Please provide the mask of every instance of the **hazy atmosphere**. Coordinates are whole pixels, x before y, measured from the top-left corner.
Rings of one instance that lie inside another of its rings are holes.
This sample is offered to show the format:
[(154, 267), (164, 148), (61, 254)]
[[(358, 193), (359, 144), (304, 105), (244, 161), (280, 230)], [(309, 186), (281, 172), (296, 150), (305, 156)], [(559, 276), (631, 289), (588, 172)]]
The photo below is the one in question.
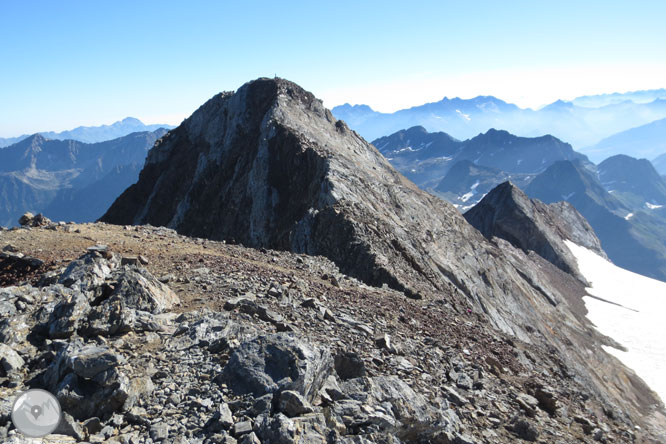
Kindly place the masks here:
[(1, 2), (0, 9), (0, 59), (4, 68), (0, 72), (0, 138), (43, 131), (60, 131), (82, 125), (108, 124), (130, 115), (148, 123), (177, 124), (217, 91), (234, 90), (252, 78), (277, 75), (296, 82), (320, 97), (328, 108), (345, 103), (366, 104), (384, 113), (450, 97), (468, 98), (489, 94), (522, 107), (539, 107), (560, 99), (571, 99), (583, 95), (661, 88), (666, 77), (665, 28), (666, 5), (659, 1), (632, 2), (626, 1), (469, 2), (429, 1), (415, 3), (342, 1), (331, 3), (254, 1), (238, 3), (212, 1), (197, 2), (197, 6), (171, 1), (141, 1), (90, 2), (78, 1)]

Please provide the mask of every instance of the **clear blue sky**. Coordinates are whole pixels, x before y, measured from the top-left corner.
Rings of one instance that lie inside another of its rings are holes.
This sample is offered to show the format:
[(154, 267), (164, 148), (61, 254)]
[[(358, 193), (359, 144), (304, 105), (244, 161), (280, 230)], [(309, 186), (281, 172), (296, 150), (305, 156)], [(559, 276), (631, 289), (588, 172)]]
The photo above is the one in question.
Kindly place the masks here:
[(151, 123), (177, 123), (218, 91), (235, 89), (252, 78), (277, 75), (293, 80), (323, 99), (329, 108), (345, 102), (364, 103), (385, 111), (441, 99), (444, 95), (467, 97), (489, 93), (527, 107), (587, 93), (622, 91), (666, 86), (666, 1), (424, 1), (413, 4), (403, 1), (247, 1), (243, 2), (209, 1), (0, 1), (0, 137), (112, 122), (131, 115)]

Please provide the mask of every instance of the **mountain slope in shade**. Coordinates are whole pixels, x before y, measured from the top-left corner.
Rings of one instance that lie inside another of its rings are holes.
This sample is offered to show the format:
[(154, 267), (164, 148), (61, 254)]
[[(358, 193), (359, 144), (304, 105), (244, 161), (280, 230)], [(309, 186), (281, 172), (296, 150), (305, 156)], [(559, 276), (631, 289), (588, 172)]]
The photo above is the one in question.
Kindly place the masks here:
[(660, 119), (638, 127), (629, 129), (611, 136), (590, 147), (582, 148), (580, 151), (586, 154), (595, 162), (599, 162), (606, 158), (616, 155), (622, 154), (637, 158), (643, 158), (652, 159), (662, 154), (666, 153), (666, 119)]
[(660, 175), (665, 176), (666, 174), (666, 153), (665, 153), (652, 160), (653, 165)]
[[(170, 226), (183, 234), (328, 257), (345, 273), (374, 286), (387, 285), (411, 298), (423, 298), (425, 303), (438, 300), (460, 313), (478, 313), (479, 329), (487, 324), (558, 354), (565, 366), (553, 371), (572, 372), (599, 399), (608, 405), (621, 405), (631, 418), (646, 418), (654, 413), (655, 400), (643, 383), (601, 351), (599, 345), (607, 340), (597, 335), (580, 310), (583, 283), (535, 254), (526, 253), (501, 239), (487, 240), (462, 217), (452, 206), (418, 189), (393, 169), (380, 152), (331, 115), (314, 96), (293, 83), (280, 79), (260, 79), (246, 84), (234, 93), (222, 93), (212, 98), (152, 148), (137, 183), (126, 190), (103, 216), (102, 221), (117, 224), (145, 224)], [(526, 358), (526, 365), (535, 368)]]
[(583, 107), (570, 102), (558, 101), (539, 110), (523, 109), (490, 96), (482, 96), (471, 99), (447, 99), (397, 111), (393, 113), (379, 113), (364, 105), (345, 105), (333, 108), (333, 113), (337, 118), (347, 121), (351, 127), (367, 139), (372, 140), (414, 126), (422, 126), (432, 132), (443, 131), (459, 139), (466, 139), (487, 131), (492, 128), (501, 128), (515, 134), (526, 137), (535, 137), (545, 134), (549, 134), (573, 144), (575, 148), (590, 146), (611, 135), (661, 119), (666, 118), (666, 99), (656, 99), (646, 103), (637, 103), (627, 100), (598, 107)]
[[(74, 129), (60, 132), (49, 131), (38, 133), (45, 138), (56, 140), (74, 140), (86, 143), (96, 143), (119, 138), (137, 132), (152, 132), (162, 128), (169, 129), (174, 127), (166, 124), (145, 124), (138, 119), (131, 117), (126, 118), (109, 125), (91, 126), (81, 126)], [(10, 138), (0, 138), (0, 148), (12, 145), (31, 136), (26, 135)]]
[(572, 204), (587, 220), (593, 228), (609, 258), (618, 266), (657, 279), (666, 280), (666, 224), (663, 219), (643, 212), (633, 212), (619, 200), (605, 190), (593, 172), (578, 163), (566, 161), (561, 161), (554, 164), (544, 172), (534, 178), (524, 190), (527, 195), (547, 203), (566, 201)]
[[(167, 130), (161, 129), (154, 132), (134, 133), (121, 138), (94, 144), (88, 144), (71, 140), (62, 141), (45, 139), (41, 134), (34, 135), (0, 151), (0, 225), (13, 226), (24, 212), (44, 212), (47, 217), (66, 221), (89, 222), (99, 218), (112, 202), (126, 187), (135, 182), (148, 150)], [(118, 172), (113, 181), (114, 172)]]
[(623, 155), (617, 155), (607, 159), (598, 165), (599, 180), (604, 187), (628, 207), (635, 211), (642, 210), (654, 213), (654, 210), (660, 210), (666, 206), (666, 182), (647, 159), (637, 159)]
[(569, 203), (561, 202), (547, 205), (537, 200), (530, 199), (517, 187), (509, 182), (504, 182), (492, 190), (475, 206), (464, 214), (465, 219), (487, 238), (500, 237), (526, 252), (533, 251), (567, 273), (574, 274), (582, 279), (583, 277), (578, 271), (575, 258), (563, 242), (568, 239), (586, 247), (606, 257), (593, 230), (581, 215)]

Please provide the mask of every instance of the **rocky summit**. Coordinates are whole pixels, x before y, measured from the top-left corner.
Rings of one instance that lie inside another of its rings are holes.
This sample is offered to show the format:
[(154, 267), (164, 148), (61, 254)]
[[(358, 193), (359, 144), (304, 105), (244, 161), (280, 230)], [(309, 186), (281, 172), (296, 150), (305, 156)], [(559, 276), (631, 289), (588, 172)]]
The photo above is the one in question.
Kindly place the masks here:
[[(585, 317), (585, 285), (572, 261), (555, 265), (540, 246), (561, 246), (555, 235), (599, 245), (582, 218), (575, 215), (540, 216), (530, 201), (487, 223), (488, 232), (480, 233), (454, 207), (422, 191), (393, 169), (376, 149), (331, 115), (313, 95), (283, 79), (258, 79), (234, 92), (215, 96), (152, 147), (137, 183), (126, 190), (103, 216), (104, 223), (82, 225), (52, 223), (0, 232), (8, 247), (0, 340), (6, 345), (3, 387), (10, 397), (24, 387), (44, 387), (56, 393), (67, 415), (61, 433), (90, 442), (288, 443), (293, 442), (391, 443), (404, 442), (468, 443), (549, 442), (661, 442), (666, 424), (662, 403), (636, 375), (603, 350), (602, 345), (622, 347), (599, 333)], [(548, 233), (540, 245), (524, 244), (494, 235), (510, 225), (534, 227), (534, 233)], [(12, 439), (18, 439), (4, 411), (0, 424)], [(566, 231), (546, 228), (567, 221)]]

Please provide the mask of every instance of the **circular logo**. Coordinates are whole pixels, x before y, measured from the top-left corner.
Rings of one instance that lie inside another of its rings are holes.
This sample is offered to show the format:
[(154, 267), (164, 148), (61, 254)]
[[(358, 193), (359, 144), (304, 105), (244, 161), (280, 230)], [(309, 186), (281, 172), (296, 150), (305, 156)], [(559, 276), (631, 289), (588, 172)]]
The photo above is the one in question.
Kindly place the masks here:
[(14, 425), (18, 431), (29, 437), (41, 437), (52, 433), (61, 421), (61, 409), (57, 398), (47, 391), (39, 389), (32, 389), (20, 394), (14, 403), (12, 409), (11, 418)]

